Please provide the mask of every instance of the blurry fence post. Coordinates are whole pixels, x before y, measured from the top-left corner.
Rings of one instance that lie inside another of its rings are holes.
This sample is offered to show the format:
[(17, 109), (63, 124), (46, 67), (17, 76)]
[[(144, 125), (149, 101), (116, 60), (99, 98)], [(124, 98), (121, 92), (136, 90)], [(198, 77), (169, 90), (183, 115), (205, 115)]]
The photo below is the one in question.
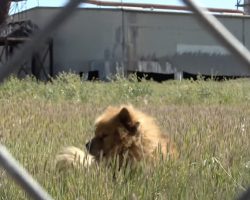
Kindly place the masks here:
[(12, 156), (3, 145), (0, 145), (0, 164), (13, 179), (34, 199), (39, 200), (52, 200), (52, 197), (45, 191), (43, 189), (28, 173)]
[(250, 69), (250, 53), (246, 47), (232, 34), (227, 29), (224, 25), (211, 14), (209, 12), (207, 9), (202, 7), (198, 5), (197, 1), (193, 0), (183, 0), (184, 3), (187, 4), (196, 15), (198, 20), (200, 20), (202, 24), (206, 26), (210, 31), (220, 42), (242, 62), (245, 63)]

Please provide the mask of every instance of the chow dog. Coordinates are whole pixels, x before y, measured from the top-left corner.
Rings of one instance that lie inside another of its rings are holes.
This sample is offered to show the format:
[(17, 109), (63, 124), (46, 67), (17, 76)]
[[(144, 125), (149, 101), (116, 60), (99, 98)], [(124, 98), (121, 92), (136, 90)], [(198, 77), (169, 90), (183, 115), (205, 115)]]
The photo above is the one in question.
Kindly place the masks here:
[(87, 153), (75, 147), (68, 147), (62, 150), (57, 156), (56, 163), (59, 168), (67, 167), (71, 165), (76, 166), (83, 166), (88, 167), (94, 163), (98, 163), (102, 160), (108, 161), (116, 157), (120, 164), (120, 165), (125, 162), (129, 162), (133, 164), (142, 160), (145, 160), (146, 162), (155, 161), (161, 158), (166, 158), (169, 154), (169, 157), (177, 157), (178, 153), (174, 144), (170, 141), (169, 137), (161, 132), (154, 119), (148, 115), (136, 109), (131, 105), (123, 105), (118, 107), (109, 106), (95, 121), (95, 135), (86, 145)]

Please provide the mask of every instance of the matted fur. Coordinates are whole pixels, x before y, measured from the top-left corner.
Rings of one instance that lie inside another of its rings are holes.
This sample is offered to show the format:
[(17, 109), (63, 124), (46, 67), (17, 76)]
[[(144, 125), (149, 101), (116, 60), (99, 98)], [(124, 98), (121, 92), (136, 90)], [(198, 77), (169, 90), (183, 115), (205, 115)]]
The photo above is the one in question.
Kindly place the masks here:
[[(134, 163), (143, 159), (147, 161), (152, 160), (158, 160), (158, 155), (162, 155), (162, 159), (168, 156), (173, 157), (179, 156), (173, 144), (167, 135), (162, 133), (153, 118), (146, 114), (136, 109), (131, 105), (123, 105), (118, 107), (110, 106), (95, 120), (95, 136), (85, 145), (91, 157), (91, 162), (87, 162), (88, 166), (92, 164), (94, 160), (98, 162), (102, 159), (107, 160), (118, 157), (121, 164), (125, 160)], [(76, 165), (76, 163), (86, 166), (86, 162), (81, 161), (86, 157), (84, 152), (74, 147), (64, 149), (63, 153), (59, 154), (59, 162), (63, 165)], [(73, 159), (76, 154), (80, 159)]]

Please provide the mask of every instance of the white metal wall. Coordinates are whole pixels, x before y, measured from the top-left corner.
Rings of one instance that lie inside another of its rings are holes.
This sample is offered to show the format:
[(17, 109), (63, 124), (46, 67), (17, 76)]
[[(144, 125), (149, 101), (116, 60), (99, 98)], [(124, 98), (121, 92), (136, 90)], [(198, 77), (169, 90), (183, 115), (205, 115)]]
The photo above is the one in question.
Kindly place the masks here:
[[(124, 67), (125, 71), (138, 71), (164, 73), (174, 73), (178, 72), (199, 73), (209, 75), (229, 75), (233, 76), (242, 75), (250, 75), (250, 69), (240, 63), (209, 34), (206, 29), (197, 22), (193, 15), (188, 13), (135, 11), (131, 10), (107, 9), (78, 9), (74, 14), (54, 35), (54, 50), (55, 72), (65, 71), (86, 72), (90, 70), (99, 70), (102, 78), (118, 72)], [(241, 41), (248, 47), (250, 47), (250, 18), (245, 16), (226, 16), (218, 15), (218, 17), (227, 28)], [(61, 8), (35, 8), (27, 11), (27, 17), (37, 24), (42, 27), (50, 17), (56, 13)]]

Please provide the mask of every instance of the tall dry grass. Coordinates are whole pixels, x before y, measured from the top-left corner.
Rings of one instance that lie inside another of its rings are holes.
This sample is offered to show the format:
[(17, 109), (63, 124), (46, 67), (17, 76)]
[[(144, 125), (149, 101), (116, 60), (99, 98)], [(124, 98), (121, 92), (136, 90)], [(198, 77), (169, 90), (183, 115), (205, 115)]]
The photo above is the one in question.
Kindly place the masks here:
[[(45, 188), (55, 199), (97, 200), (102, 199), (163, 199), (233, 199), (250, 185), (250, 153), (249, 149), (250, 141), (249, 137), (250, 107), (250, 80), (238, 80), (221, 82), (209, 81), (169, 81), (161, 84), (145, 81), (137, 82), (134, 76), (128, 80), (118, 77), (116, 81), (106, 83), (81, 81), (77, 76), (70, 74), (63, 74), (51, 83), (38, 82), (29, 78), (22, 80), (11, 78), (0, 86), (0, 140), (20, 162)], [(103, 166), (91, 169), (71, 170), (59, 174), (54, 167), (55, 154), (64, 146), (71, 145), (83, 148), (85, 143), (93, 134), (93, 123), (95, 118), (106, 106), (120, 103), (132, 103), (140, 109), (155, 117), (160, 127), (175, 141), (180, 152), (180, 158), (174, 161), (170, 160), (159, 162), (153, 169), (142, 164), (134, 171), (127, 170), (116, 172), (116, 178), (113, 177), (115, 169), (108, 168)], [(7, 175), (4, 170), (0, 170), (0, 199), (26, 199), (26, 195)]]

